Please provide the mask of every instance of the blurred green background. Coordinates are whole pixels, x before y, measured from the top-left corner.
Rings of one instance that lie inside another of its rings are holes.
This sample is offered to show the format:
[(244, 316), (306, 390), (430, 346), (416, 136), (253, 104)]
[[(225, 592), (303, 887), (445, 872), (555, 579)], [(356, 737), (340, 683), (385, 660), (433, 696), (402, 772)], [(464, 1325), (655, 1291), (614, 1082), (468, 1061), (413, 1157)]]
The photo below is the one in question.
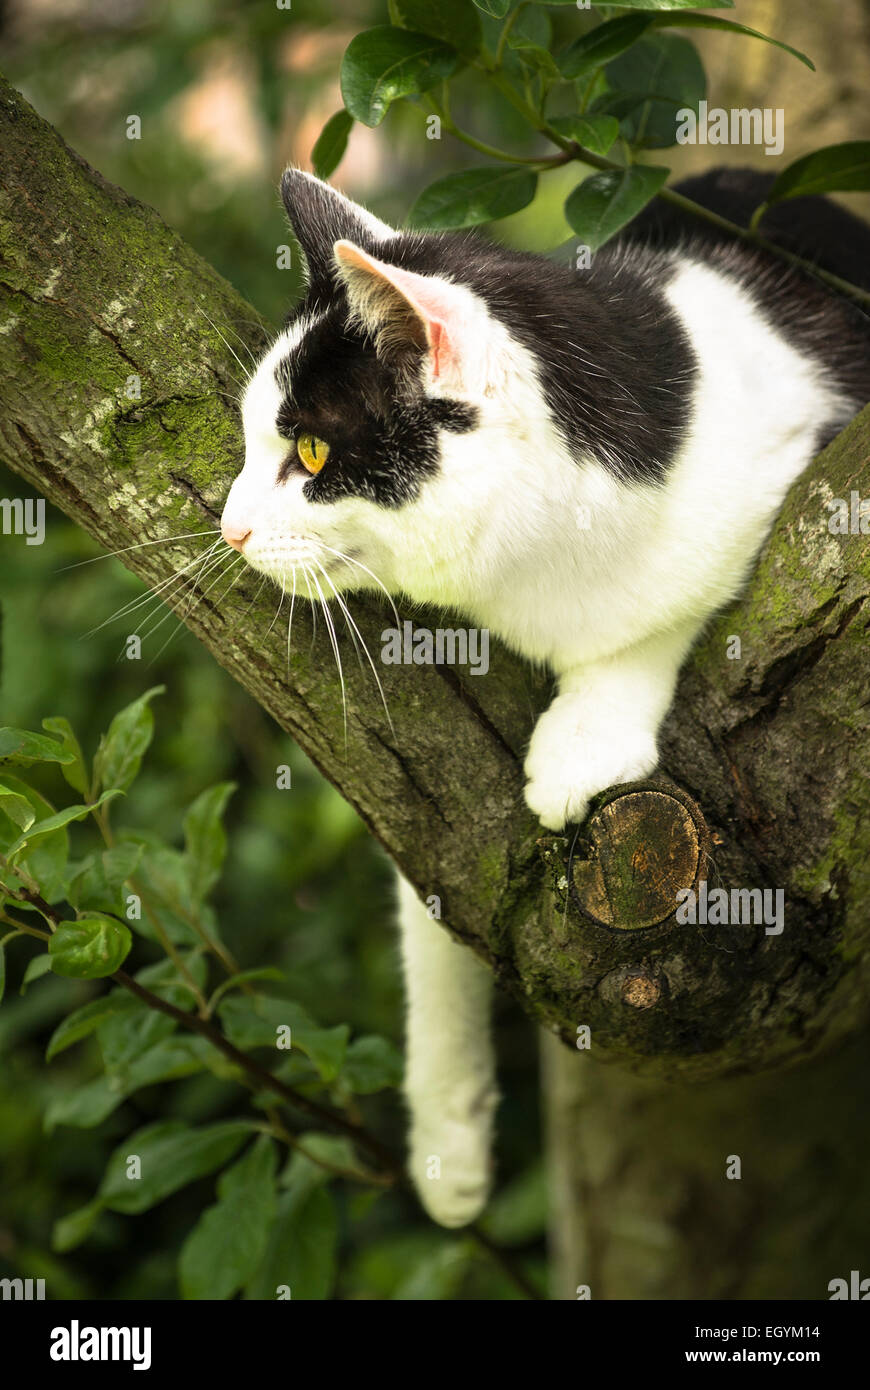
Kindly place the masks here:
[[(226, 778), (240, 784), (228, 815), (230, 856), (215, 902), (224, 938), (243, 968), (275, 964), (286, 972), (290, 991), (324, 1024), (349, 1022), (355, 1032), (376, 1032), (402, 1042), (401, 988), (390, 865), (354, 813), (271, 720), (170, 615), (138, 664), (122, 659), (123, 621), (88, 633), (145, 589), (116, 559), (101, 559), (98, 545), (50, 507), (46, 541), (35, 547), (14, 536), (0, 539), (3, 659), (0, 680), (0, 723), (36, 729), (47, 715), (65, 715), (90, 755), (115, 711), (156, 683), (168, 688), (155, 705), (156, 737), (130, 803), (115, 818), (181, 840), (181, 815), (201, 789)], [(291, 160), (306, 165), (321, 125), (339, 107), (338, 72), (341, 53), (357, 29), (386, 18), (386, 5), (293, 1), (292, 13), (265, 3), (200, 0), (31, 3), (0, 6), (0, 68), (75, 149), (111, 180), (154, 207), (273, 323), (279, 323), (299, 289), (298, 256), (289, 272), (276, 269), (275, 247), (290, 240), (276, 189), (280, 170)], [(43, 1114), (55, 1097), (97, 1074), (95, 1043), (77, 1047), (46, 1067), (44, 1046), (59, 1018), (97, 992), (90, 985), (49, 977), (18, 993), (30, 946), (17, 941), (0, 1016), (0, 1277), (45, 1277), (49, 1298), (177, 1298), (176, 1253), (214, 1189), (211, 1178), (163, 1203), (146, 1219), (104, 1214), (91, 1240), (64, 1257), (50, 1251), (51, 1225), (92, 1197), (111, 1151), (123, 1136), (147, 1120), (177, 1116), (198, 1123), (247, 1110), (245, 1094), (227, 1109), (228, 1088), (207, 1074), (140, 1092), (95, 1129), (43, 1128)], [(466, 1241), (432, 1226), (406, 1197), (342, 1193), (342, 1233), (336, 1298), (497, 1298), (517, 1296), (503, 1274)], [(535, 1033), (521, 1014), (503, 1000), (498, 1025), (505, 1102), (501, 1112), (500, 1185), (507, 1193), (494, 1212), (493, 1230), (543, 1263), (544, 1202), (540, 1170)], [(419, 169), (419, 114), (408, 111), (385, 133), (357, 129), (336, 182), (386, 216), (401, 219), (418, 186), (456, 162), (456, 148), (436, 144), (428, 170)], [(365, 1122), (397, 1151), (404, 1144), (404, 1116), (394, 1092), (366, 1101)], [(0, 470), (0, 496), (32, 496), (21, 480)], [(276, 793), (274, 769), (285, 762), (293, 768), (293, 792)], [(142, 140), (125, 138), (127, 115), (142, 117)], [(86, 830), (75, 826), (72, 850), (84, 853)]]
[[(159, 635), (176, 634), (160, 655), (139, 665), (120, 659), (125, 623), (93, 629), (144, 590), (116, 559), (104, 559), (87, 535), (50, 508), (46, 542), (32, 548), (15, 536), (0, 539), (3, 658), (0, 674), (0, 723), (37, 729), (47, 715), (66, 715), (90, 754), (114, 712), (154, 683), (168, 688), (155, 707), (158, 735), (135, 790), (135, 822), (180, 840), (182, 812), (201, 789), (226, 778), (240, 784), (230, 806), (228, 867), (215, 902), (225, 939), (243, 967), (278, 964), (315, 1018), (402, 1040), (402, 1005), (389, 864), (354, 814), (270, 720), (170, 615)], [(293, 0), (289, 11), (268, 0), (0, 0), (0, 67), (42, 114), (102, 174), (152, 206), (272, 322), (279, 323), (299, 289), (298, 256), (290, 270), (277, 270), (275, 249), (289, 239), (276, 187), (288, 161), (307, 166), (321, 126), (339, 106), (340, 57), (355, 32), (387, 18), (386, 0)], [(136, 1125), (172, 1115), (199, 1122), (227, 1115), (228, 1088), (206, 1075), (140, 1092), (95, 1129), (42, 1128), (50, 1101), (96, 1073), (94, 1052), (80, 1045), (46, 1068), (44, 1046), (57, 1020), (94, 991), (51, 976), (18, 995), (27, 950), (16, 950), (0, 1018), (0, 1276), (46, 1277), (50, 1297), (175, 1298), (177, 1250), (214, 1190), (212, 1179), (163, 1203), (145, 1220), (104, 1214), (91, 1241), (63, 1258), (50, 1251), (51, 1225), (92, 1197), (114, 1145)], [(816, 57), (820, 75), (807, 101), (796, 64), (770, 47), (704, 35), (699, 45), (715, 100), (788, 106), (788, 155), (866, 133), (870, 46), (860, 41), (868, 20), (865, 0), (796, 8), (781, 0), (744, 0), (740, 21), (787, 38)], [(343, 1192), (338, 1298), (498, 1299), (517, 1296), (507, 1279), (464, 1238), (435, 1229), (406, 1198)], [(493, 1233), (542, 1267), (545, 1225), (535, 1031), (515, 1007), (501, 999), (496, 1020), (503, 1102), (499, 1120), (499, 1192), (488, 1220)], [(482, 160), (452, 140), (424, 140), (425, 110), (401, 103), (378, 131), (357, 127), (333, 181), (388, 220), (401, 221), (419, 191), (441, 174)], [(560, 208), (577, 174), (568, 167), (544, 179), (532, 207), (486, 232), (537, 251), (558, 247), (569, 234)], [(526, 131), (511, 107), (466, 75), (459, 80), (453, 114), (481, 138), (527, 154)], [(404, 1118), (396, 1095), (386, 1093), (365, 1102), (365, 1121), (395, 1149), (403, 1146)], [(566, 42), (590, 19), (566, 5), (549, 13)], [(275, 794), (273, 769), (283, 762), (293, 766), (293, 793)], [(706, 150), (681, 150), (678, 171), (688, 174), (709, 161)], [(28, 496), (22, 481), (0, 470), (0, 496)], [(765, 164), (761, 151), (721, 150), (717, 158)], [(126, 139), (127, 116), (141, 117), (142, 139)]]

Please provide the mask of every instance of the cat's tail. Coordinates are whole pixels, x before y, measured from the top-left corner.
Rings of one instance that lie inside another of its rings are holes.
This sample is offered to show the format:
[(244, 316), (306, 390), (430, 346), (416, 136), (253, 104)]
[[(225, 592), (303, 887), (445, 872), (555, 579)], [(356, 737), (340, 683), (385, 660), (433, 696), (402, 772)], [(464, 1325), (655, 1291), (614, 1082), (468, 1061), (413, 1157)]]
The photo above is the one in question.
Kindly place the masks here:
[(433, 1219), (446, 1227), (460, 1227), (474, 1220), (486, 1205), (491, 1185), (493, 1119), (498, 1100), (490, 1025), (492, 977), (471, 950), (455, 942), (438, 919), (440, 906), (436, 897), (423, 904), (412, 887), (399, 875), (399, 909), (407, 1009), (405, 1093), (410, 1115), (409, 1170), (422, 1204)]

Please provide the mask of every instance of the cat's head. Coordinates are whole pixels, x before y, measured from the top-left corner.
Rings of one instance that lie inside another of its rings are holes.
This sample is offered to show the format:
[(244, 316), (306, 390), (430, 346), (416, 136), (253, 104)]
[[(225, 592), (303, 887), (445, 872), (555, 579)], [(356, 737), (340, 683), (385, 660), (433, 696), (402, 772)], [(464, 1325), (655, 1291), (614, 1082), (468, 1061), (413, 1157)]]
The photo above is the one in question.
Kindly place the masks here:
[(534, 315), (534, 289), (521, 284), (526, 259), (465, 235), (427, 236), (395, 231), (312, 176), (291, 168), (281, 181), (284, 204), (308, 265), (308, 293), (249, 380), (242, 405), (246, 450), (244, 467), (232, 486), (222, 517), (223, 536), (255, 567), (278, 582), (314, 594), (306, 572), (315, 574), (325, 591), (373, 586), (373, 575), (392, 592), (454, 603), (502, 565), (512, 537), (534, 530), (534, 517), (555, 486), (556, 455), (565, 457), (541, 388), (535, 356), (509, 329), (509, 307), (525, 294)]

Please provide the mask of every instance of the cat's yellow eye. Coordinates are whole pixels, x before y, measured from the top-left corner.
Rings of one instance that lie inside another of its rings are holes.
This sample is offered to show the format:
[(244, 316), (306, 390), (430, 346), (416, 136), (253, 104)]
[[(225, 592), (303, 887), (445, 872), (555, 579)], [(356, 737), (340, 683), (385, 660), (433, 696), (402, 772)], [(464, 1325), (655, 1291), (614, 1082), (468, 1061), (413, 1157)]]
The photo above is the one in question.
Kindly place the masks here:
[(303, 465), (310, 473), (315, 474), (319, 472), (326, 462), (331, 448), (325, 441), (310, 434), (300, 434), (296, 440), (296, 448), (299, 459)]

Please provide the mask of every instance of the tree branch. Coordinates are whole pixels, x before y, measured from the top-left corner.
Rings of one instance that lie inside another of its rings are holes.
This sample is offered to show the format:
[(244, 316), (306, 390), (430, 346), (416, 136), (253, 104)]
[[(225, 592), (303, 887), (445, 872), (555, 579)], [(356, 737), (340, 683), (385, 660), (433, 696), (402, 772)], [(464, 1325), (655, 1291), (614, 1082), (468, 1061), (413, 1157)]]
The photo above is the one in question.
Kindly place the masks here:
[[(348, 740), (345, 748), (340, 692), (327, 637), (297, 605), (290, 668), (272, 594), (256, 598), (257, 577), (247, 575), (223, 598), (184, 578), (168, 600), (221, 663), (296, 740), (355, 808), (424, 897), (438, 896), (448, 929), (482, 957), (527, 1011), (573, 1046), (581, 1024), (592, 1028), (596, 1054), (656, 1075), (689, 1079), (782, 1065), (854, 1029), (867, 1014), (864, 960), (870, 931), (870, 758), (867, 635), (870, 537), (829, 533), (826, 499), (869, 493), (870, 412), (863, 413), (794, 486), (744, 599), (714, 622), (686, 668), (661, 747), (669, 779), (654, 778), (640, 819), (636, 787), (611, 796), (577, 838), (542, 836), (522, 800), (521, 760), (534, 720), (549, 698), (549, 682), (497, 647), (486, 679), (447, 667), (385, 666), (380, 671), (396, 734), (390, 730), (370, 671), (347, 659)], [(13, 90), (1, 87), (0, 106), (6, 184), (0, 214), (0, 365), (4, 378), (0, 457), (111, 550), (216, 526), (223, 497), (242, 460), (233, 357), (220, 336), (259, 349), (267, 333), (254, 311), (157, 217), (86, 166)], [(758, 927), (679, 926), (671, 910), (676, 888), (706, 874), (712, 886), (784, 890), (786, 926), (779, 936)], [(150, 585), (196, 554), (198, 541), (130, 550), (123, 561)], [(353, 613), (375, 660), (390, 611), (375, 598), (360, 597)], [(126, 394), (130, 376), (141, 377), (141, 400)], [(729, 659), (729, 634), (741, 638), (740, 659)], [(416, 614), (416, 622), (435, 628), (440, 618)]]

